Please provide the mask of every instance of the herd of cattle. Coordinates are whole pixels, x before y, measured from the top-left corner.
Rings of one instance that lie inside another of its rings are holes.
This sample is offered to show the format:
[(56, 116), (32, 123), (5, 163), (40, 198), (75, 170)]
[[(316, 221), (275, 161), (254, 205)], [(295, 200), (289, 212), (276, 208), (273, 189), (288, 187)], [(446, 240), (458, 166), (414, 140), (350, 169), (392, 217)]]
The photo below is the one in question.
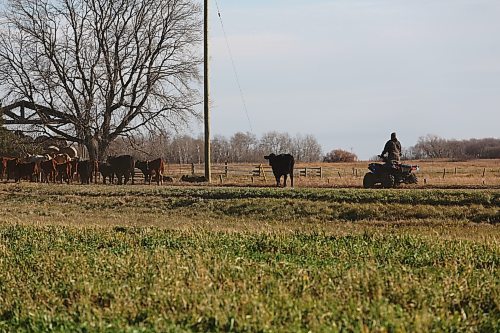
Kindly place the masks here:
[[(170, 177), (165, 177), (165, 162), (160, 158), (148, 161), (135, 161), (133, 157), (129, 155), (111, 156), (104, 162), (85, 160), (80, 160), (76, 157), (72, 159), (67, 153), (50, 155), (32, 155), (25, 158), (0, 157), (0, 180), (13, 180), (18, 183), (23, 179), (38, 182), (63, 182), (70, 183), (75, 180), (83, 184), (97, 183), (100, 173), (103, 183), (113, 184), (115, 179), (118, 185), (127, 184), (130, 180), (133, 185), (135, 168), (141, 170), (144, 176), (144, 181), (150, 184), (153, 178), (159, 186), (164, 180), (173, 181)], [(281, 187), (280, 178), (284, 177), (284, 186), (286, 186), (287, 176), (290, 176), (292, 188), (294, 184), (293, 179), (294, 159), (292, 155), (286, 154), (277, 155), (271, 154), (263, 158), (268, 160), (276, 179), (276, 185)], [(193, 177), (183, 176), (181, 181), (192, 181)]]
[(36, 182), (61, 182), (69, 183), (79, 180), (81, 184), (97, 183), (100, 174), (105, 185), (107, 181), (112, 185), (116, 177), (116, 184), (126, 184), (130, 181), (134, 184), (134, 178), (135, 168), (140, 169), (144, 175), (144, 180), (150, 184), (152, 179), (156, 179), (158, 185), (163, 184), (165, 163), (161, 158), (149, 161), (135, 161), (133, 157), (129, 155), (124, 155), (109, 157), (106, 162), (93, 161), (89, 160), (80, 160), (77, 158), (71, 158), (68, 154), (46, 155), (32, 155), (25, 158), (0, 157), (0, 174), (1, 180), (13, 180), (18, 183), (23, 179)]

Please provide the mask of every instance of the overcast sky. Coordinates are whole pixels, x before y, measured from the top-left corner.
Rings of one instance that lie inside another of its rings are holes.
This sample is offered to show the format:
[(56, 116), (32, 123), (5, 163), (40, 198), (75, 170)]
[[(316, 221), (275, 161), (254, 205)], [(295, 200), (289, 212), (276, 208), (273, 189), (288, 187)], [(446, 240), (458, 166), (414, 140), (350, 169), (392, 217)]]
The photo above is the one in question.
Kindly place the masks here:
[(336, 148), (351, 150), (364, 160), (379, 153), (392, 131), (396, 131), (404, 147), (413, 146), (421, 135), (434, 134), (447, 138), (500, 137), (500, 0), (309, 0), (305, 1), (283, 0), (217, 0), (246, 101), (250, 123), (247, 118), (233, 72), (223, 33), (216, 14), (216, 4), (211, 0), (211, 73), (212, 133), (229, 137), (237, 131), (250, 131), (258, 136), (269, 131), (287, 132), (291, 134), (314, 134), (326, 152)]

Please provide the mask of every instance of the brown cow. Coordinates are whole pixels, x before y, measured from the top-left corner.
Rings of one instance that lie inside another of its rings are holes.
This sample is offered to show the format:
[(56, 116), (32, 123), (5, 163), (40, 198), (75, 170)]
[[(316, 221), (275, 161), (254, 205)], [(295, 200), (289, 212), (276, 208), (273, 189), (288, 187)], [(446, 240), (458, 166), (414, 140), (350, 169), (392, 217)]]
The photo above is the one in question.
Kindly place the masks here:
[(4, 160), (4, 157), (0, 157), (0, 178), (3, 182), (3, 179), (5, 175), (7, 164), (7, 160)]
[(69, 162), (71, 161), (71, 157), (67, 154), (56, 154), (53, 159), (55, 160), (57, 164), (61, 164), (64, 163)]
[(138, 161), (135, 163), (135, 167), (141, 170), (144, 175), (145, 182), (149, 182), (151, 185), (151, 179), (154, 172), (156, 177), (157, 185), (163, 184), (164, 162), (161, 158), (150, 161)]
[(39, 162), (30, 162), (26, 163), (17, 163), (16, 165), (14, 175), (15, 173), (15, 182), (19, 182), (23, 178), (29, 178), (30, 181), (34, 181), (32, 180), (38, 181), (38, 177), (40, 173)]
[[(0, 180), (4, 181), (3, 180), (6, 175), (7, 177), (7, 181), (9, 178), (9, 160), (14, 162), (10, 162), (12, 164), (15, 166), (15, 162), (16, 158), (12, 157), (0, 157)], [(11, 173), (12, 175), (12, 170)]]

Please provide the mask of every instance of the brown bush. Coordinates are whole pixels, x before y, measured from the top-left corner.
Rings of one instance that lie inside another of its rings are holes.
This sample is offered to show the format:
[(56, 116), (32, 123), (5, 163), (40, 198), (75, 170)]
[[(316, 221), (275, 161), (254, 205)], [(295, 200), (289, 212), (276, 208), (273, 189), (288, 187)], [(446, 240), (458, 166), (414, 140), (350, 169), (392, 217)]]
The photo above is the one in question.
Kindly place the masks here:
[(336, 149), (334, 150), (333, 150), (329, 153), (327, 153), (323, 160), (324, 160), (324, 162), (332, 163), (345, 162), (354, 162), (358, 159), (356, 154), (340, 149)]

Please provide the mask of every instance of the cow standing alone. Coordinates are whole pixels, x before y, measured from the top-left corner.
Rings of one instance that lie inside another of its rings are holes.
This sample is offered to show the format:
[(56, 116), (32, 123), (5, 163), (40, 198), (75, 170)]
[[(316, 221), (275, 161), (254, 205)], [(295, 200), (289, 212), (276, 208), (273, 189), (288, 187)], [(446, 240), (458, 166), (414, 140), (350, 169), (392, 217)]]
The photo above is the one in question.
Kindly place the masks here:
[(276, 155), (273, 153), (267, 156), (264, 156), (265, 159), (269, 160), (269, 164), (272, 168), (277, 183), (277, 187), (280, 187), (280, 180), (281, 176), (284, 176), (284, 187), (286, 187), (287, 177), (288, 173), (290, 175), (291, 187), (295, 186), (294, 185), (293, 180), (294, 158), (291, 154), (284, 154)]

